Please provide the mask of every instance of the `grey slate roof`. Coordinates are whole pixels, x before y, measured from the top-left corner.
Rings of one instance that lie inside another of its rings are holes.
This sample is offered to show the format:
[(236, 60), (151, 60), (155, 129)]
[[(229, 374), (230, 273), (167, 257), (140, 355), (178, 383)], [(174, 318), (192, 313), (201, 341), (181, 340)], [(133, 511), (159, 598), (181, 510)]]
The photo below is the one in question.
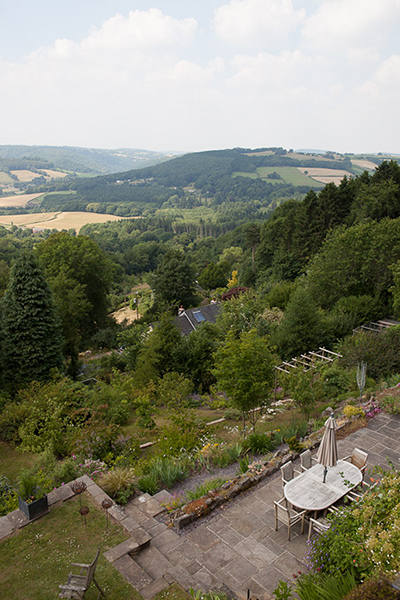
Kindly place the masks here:
[(197, 330), (200, 325), (205, 322), (211, 323), (215, 323), (216, 319), (221, 307), (220, 302), (185, 310), (181, 310), (180, 314), (174, 319), (174, 322), (183, 335), (188, 335), (193, 331)]

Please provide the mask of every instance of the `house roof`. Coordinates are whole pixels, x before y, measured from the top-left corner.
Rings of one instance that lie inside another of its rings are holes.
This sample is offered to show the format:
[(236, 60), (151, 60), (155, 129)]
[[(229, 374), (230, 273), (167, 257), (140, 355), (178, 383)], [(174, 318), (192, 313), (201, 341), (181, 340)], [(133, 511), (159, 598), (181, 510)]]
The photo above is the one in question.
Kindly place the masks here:
[(215, 323), (216, 319), (221, 307), (220, 303), (213, 303), (211, 304), (186, 310), (180, 309), (178, 316), (174, 318), (174, 322), (183, 335), (188, 335), (193, 331), (194, 331), (204, 322)]

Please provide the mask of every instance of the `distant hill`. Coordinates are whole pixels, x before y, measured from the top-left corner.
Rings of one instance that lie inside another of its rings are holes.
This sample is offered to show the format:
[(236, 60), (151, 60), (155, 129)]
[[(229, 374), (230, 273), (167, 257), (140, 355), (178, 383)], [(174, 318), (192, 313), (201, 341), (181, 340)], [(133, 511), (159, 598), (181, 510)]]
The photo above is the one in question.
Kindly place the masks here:
[[(34, 147), (30, 156), (2, 159), (18, 161), (19, 170), (9, 170), (4, 176), (18, 178), (13, 187), (26, 194), (42, 194), (24, 204), (24, 211), (74, 211), (105, 213), (123, 217), (140, 216), (170, 219), (176, 231), (186, 232), (200, 223), (207, 235), (216, 235), (228, 231), (249, 220), (265, 220), (275, 207), (290, 199), (300, 200), (311, 188), (319, 192), (327, 184), (339, 186), (344, 177), (352, 178), (366, 170), (372, 173), (387, 156), (371, 155), (344, 155), (333, 152), (304, 154), (277, 147), (251, 149), (241, 148), (190, 153), (165, 160), (165, 155), (146, 153), (163, 161), (149, 167), (143, 155), (139, 158), (136, 150), (112, 151), (64, 148), (64, 159), (72, 151), (71, 157), (98, 160), (127, 160), (128, 155), (136, 157), (136, 168), (94, 176), (92, 171), (89, 176), (73, 176), (57, 170), (60, 163), (43, 163), (51, 155), (34, 156)], [(5, 199), (0, 212), (14, 214), (18, 213), (18, 205)], [(10, 188), (6, 189), (0, 173), (0, 185), (3, 189), (3, 195), (9, 195)], [(28, 171), (27, 161), (32, 161), (36, 164)]]
[(66, 172), (92, 174), (96, 175), (117, 172), (138, 167), (151, 165), (169, 159), (174, 153), (163, 153), (138, 149), (117, 149), (111, 150), (61, 146), (0, 145), (0, 170), (30, 169), (32, 167), (41, 169), (48, 168), (55, 168)]

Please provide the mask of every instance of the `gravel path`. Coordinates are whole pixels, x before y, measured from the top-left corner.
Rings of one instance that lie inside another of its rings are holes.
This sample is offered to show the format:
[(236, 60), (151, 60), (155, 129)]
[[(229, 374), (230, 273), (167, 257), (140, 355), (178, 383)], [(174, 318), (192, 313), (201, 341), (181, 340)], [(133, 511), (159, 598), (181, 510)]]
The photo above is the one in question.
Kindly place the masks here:
[(237, 462), (222, 468), (214, 468), (209, 471), (205, 469), (201, 472), (190, 476), (183, 481), (176, 483), (171, 489), (167, 490), (172, 494), (180, 495), (189, 490), (194, 490), (199, 485), (210, 479), (223, 478), (227, 481), (237, 475), (239, 471), (239, 466)]

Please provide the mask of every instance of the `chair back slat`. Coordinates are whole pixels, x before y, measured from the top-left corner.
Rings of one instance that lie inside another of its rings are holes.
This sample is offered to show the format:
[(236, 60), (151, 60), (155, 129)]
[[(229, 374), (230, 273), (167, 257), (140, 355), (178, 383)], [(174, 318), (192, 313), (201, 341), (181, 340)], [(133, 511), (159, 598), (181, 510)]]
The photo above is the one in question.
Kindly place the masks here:
[(301, 467), (304, 469), (310, 469), (312, 464), (312, 457), (311, 452), (308, 448), (307, 450), (300, 454)]
[(352, 455), (351, 459), (351, 463), (361, 470), (362, 469), (364, 468), (367, 462), (368, 458), (368, 454), (356, 448), (353, 452)]
[(293, 465), (292, 461), (290, 461), (281, 466), (281, 469), (282, 479), (289, 481), (293, 479), (294, 475)]
[(277, 503), (275, 503), (276, 511), (278, 519), (283, 523), (289, 526), (290, 524), (290, 515), (289, 510)]
[(88, 588), (94, 577), (95, 572), (100, 552), (100, 548), (99, 548), (96, 555), (94, 559), (87, 570), (85, 587)]

